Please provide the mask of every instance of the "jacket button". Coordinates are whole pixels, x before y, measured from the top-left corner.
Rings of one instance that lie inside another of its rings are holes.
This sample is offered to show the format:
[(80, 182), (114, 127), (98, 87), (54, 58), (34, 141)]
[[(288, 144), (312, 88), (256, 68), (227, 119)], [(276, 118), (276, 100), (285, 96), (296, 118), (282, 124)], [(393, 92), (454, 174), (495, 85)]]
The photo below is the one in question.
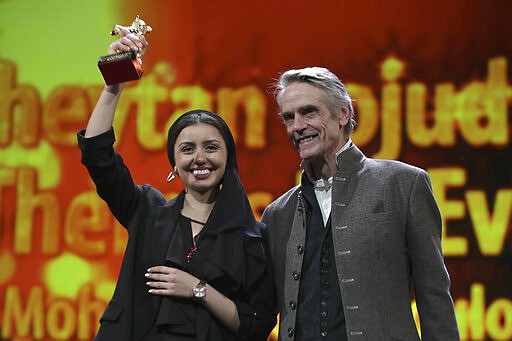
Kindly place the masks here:
[(295, 310), (296, 308), (296, 303), (294, 301), (290, 301), (289, 304), (289, 306), (291, 310)]
[(294, 329), (292, 328), (288, 328), (288, 335), (289, 337), (293, 337), (294, 333)]
[(292, 278), (295, 280), (298, 280), (300, 278), (300, 274), (296, 271), (295, 270), (292, 274)]
[(297, 247), (297, 251), (299, 255), (303, 254), (304, 250), (303, 244), (299, 244)]

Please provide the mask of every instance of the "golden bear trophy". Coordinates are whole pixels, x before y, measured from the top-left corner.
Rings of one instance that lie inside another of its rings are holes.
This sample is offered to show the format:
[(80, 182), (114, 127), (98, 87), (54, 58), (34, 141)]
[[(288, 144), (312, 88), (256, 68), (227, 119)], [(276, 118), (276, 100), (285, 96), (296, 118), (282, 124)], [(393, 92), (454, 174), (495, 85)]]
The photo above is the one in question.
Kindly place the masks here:
[[(132, 51), (127, 51), (99, 57), (98, 66), (107, 85), (125, 82), (139, 79), (143, 75), (142, 64), (142, 55), (140, 52)], [(151, 32), (152, 28), (145, 23), (138, 15), (129, 27), (124, 27), (116, 24), (112, 30), (111, 35), (119, 35), (122, 28), (127, 28), (130, 32), (139, 36), (139, 37)]]

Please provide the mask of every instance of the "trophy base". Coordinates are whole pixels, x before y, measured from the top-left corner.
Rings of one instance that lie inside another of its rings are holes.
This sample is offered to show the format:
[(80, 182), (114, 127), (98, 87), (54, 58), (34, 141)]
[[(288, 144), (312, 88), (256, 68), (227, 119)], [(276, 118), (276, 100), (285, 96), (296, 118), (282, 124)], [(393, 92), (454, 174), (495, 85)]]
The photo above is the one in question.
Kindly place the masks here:
[(107, 85), (115, 84), (140, 79), (143, 72), (142, 67), (134, 51), (129, 51), (100, 57), (98, 62), (98, 66)]

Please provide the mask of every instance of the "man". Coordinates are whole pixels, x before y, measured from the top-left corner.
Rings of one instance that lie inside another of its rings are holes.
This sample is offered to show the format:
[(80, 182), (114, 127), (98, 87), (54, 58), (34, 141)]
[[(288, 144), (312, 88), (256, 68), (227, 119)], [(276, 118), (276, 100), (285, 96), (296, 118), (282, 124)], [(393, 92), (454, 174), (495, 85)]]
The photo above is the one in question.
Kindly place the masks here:
[(441, 216), (433, 195), (429, 176), (424, 170), (396, 161), (369, 159), (351, 142), (350, 135), (355, 125), (352, 100), (338, 77), (325, 68), (314, 67), (284, 72), (277, 83), (277, 100), (288, 135), (303, 161), (301, 184), (291, 189), (266, 208), (262, 220), (268, 225), (267, 236), (275, 278), (280, 317), (279, 340), (420, 340), (411, 310), (411, 293), (415, 297), (420, 318), (422, 340), (460, 340), (450, 292), (450, 279), (445, 267), (441, 247)]

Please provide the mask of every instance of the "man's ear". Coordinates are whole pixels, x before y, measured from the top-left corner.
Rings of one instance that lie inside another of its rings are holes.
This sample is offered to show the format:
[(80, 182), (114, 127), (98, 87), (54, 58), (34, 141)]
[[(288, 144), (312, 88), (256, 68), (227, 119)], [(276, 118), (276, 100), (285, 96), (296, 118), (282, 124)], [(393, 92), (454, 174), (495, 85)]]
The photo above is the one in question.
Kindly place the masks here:
[(349, 111), (347, 107), (346, 106), (342, 106), (340, 109), (339, 114), (339, 126), (341, 130), (343, 128), (347, 125), (349, 121)]

